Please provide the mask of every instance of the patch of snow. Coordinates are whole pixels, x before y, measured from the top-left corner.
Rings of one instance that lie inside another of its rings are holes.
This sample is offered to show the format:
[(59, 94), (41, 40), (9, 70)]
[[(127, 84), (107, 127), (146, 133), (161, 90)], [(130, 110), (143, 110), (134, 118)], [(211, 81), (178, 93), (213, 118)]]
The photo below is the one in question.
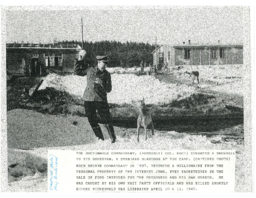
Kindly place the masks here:
[[(184, 85), (169, 84), (161, 82), (153, 76), (139, 76), (132, 74), (123, 74), (125, 75), (111, 74), (112, 82), (112, 92), (108, 94), (108, 102), (116, 104), (130, 104), (134, 101), (145, 99), (146, 104), (168, 104), (177, 99), (181, 97), (185, 97), (190, 95), (195, 92), (195, 88), (190, 86)], [(60, 76), (56, 74), (49, 74), (46, 78), (42, 84), (39, 89), (44, 89), (47, 87), (52, 87), (58, 90), (62, 90), (79, 97), (82, 98), (85, 89), (87, 84), (87, 76), (82, 77), (74, 75), (64, 76)]]

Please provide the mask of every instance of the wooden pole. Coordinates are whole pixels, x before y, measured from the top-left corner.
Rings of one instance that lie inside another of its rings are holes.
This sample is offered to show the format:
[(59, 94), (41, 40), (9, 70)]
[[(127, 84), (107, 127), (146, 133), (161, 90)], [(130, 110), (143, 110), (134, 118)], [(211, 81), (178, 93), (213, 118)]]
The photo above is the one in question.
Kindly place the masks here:
[(210, 61), (211, 51), (209, 47), (209, 49), (209, 64), (210, 66)]
[(218, 61), (218, 67), (220, 64), (220, 47), (218, 45), (217, 56), (218, 60), (217, 58)]
[(156, 64), (154, 69), (156, 72), (158, 62), (157, 49), (157, 35), (156, 37), (155, 42), (155, 46), (156, 60)]
[(194, 50), (195, 49), (191, 48), (191, 60), (193, 66), (194, 64)]
[(81, 24), (82, 36), (82, 50), (83, 48), (83, 18), (81, 18)]
[(201, 53), (202, 55), (201, 51), (201, 47), (200, 49), (200, 65), (202, 65), (202, 63), (201, 58), (202, 60)]
[(225, 51), (226, 55), (225, 53), (226, 66), (227, 64), (227, 53), (228, 55), (227, 51), (228, 52), (226, 48)]

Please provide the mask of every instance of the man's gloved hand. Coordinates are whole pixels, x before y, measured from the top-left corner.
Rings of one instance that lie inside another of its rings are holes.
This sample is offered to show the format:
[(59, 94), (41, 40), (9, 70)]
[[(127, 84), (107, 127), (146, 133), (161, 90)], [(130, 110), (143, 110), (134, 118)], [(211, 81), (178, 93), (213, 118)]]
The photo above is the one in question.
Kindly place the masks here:
[(83, 60), (85, 58), (86, 52), (85, 50), (81, 50), (79, 53), (78, 61), (79, 60)]
[(103, 86), (102, 83), (103, 83), (101, 79), (100, 78), (96, 78), (95, 83), (100, 84), (102, 86)]

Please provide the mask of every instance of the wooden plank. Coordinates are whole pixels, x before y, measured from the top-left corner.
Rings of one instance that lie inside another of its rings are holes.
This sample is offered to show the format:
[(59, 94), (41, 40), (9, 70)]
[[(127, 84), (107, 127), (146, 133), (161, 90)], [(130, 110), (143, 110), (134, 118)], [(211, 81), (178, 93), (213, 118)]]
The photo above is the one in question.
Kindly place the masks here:
[(33, 95), (38, 89), (40, 87), (44, 80), (42, 79), (38, 79), (34, 80), (36, 81), (32, 88), (29, 89), (29, 95), (30, 97), (33, 96)]

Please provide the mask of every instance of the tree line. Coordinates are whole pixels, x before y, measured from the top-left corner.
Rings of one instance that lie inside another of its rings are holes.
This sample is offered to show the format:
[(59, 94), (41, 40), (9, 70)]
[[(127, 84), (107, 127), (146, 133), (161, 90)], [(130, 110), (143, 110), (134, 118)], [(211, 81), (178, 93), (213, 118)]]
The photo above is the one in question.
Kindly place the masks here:
[[(96, 59), (96, 55), (109, 55), (109, 67), (128, 67), (139, 66), (143, 63), (143, 67), (153, 63), (153, 57), (152, 52), (155, 48), (155, 46), (147, 43), (128, 42), (124, 43), (119, 42), (115, 41), (107, 41), (91, 42), (83, 41), (83, 49), (87, 52), (85, 60), (89, 65), (95, 65), (97, 60)], [(58, 43), (65, 45), (78, 45), (82, 46), (82, 42), (74, 41), (63, 41)]]

